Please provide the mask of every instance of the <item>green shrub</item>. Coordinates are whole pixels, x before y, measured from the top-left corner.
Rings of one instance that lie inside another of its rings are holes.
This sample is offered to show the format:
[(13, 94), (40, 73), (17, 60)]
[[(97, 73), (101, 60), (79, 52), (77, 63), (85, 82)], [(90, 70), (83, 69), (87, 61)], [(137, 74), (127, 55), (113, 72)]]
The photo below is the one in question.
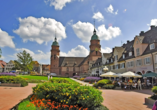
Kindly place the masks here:
[[(36, 110), (36, 108), (34, 104), (31, 104), (29, 100), (25, 100), (18, 105), (18, 110)], [(31, 106), (28, 106), (29, 105)]]
[(103, 88), (108, 89), (114, 89), (116, 87), (112, 84), (106, 84), (108, 85), (104, 85)]
[(157, 94), (157, 86), (153, 86), (152, 91), (153, 93)]
[(28, 85), (28, 83), (25, 79), (21, 77), (11, 76), (0, 76), (0, 82), (3, 83), (8, 83), (21, 84), (22, 88), (23, 87)]
[(108, 79), (102, 79), (104, 80), (100, 80), (96, 83), (98, 83), (98, 86), (102, 87), (107, 84), (112, 84), (112, 81)]
[(98, 83), (93, 83), (93, 87), (98, 88)]
[(86, 78), (80, 78), (81, 82), (82, 81)]
[(77, 84), (58, 83), (54, 83), (46, 82), (42, 84), (39, 84), (35, 87), (33, 89), (33, 94), (38, 95), (36, 96), (40, 99), (51, 99), (49, 100), (61, 103), (66, 103), (68, 105), (78, 105), (82, 107), (92, 108), (93, 107), (100, 106), (103, 100), (103, 99), (101, 95), (102, 92), (90, 86), (81, 86)]
[(50, 79), (50, 82), (55, 83), (65, 83), (72, 84), (76, 84), (81, 85), (79, 83), (68, 78), (57, 78), (53, 79)]

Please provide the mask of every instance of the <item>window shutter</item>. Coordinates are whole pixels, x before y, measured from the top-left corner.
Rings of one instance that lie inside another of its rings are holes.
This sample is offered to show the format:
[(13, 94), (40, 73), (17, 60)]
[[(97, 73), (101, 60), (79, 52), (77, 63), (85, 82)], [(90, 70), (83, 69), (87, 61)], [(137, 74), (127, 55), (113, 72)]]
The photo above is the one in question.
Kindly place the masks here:
[(125, 67), (125, 62), (124, 64), (124, 69)]
[(138, 60), (136, 60), (136, 66), (138, 66), (137, 63)]

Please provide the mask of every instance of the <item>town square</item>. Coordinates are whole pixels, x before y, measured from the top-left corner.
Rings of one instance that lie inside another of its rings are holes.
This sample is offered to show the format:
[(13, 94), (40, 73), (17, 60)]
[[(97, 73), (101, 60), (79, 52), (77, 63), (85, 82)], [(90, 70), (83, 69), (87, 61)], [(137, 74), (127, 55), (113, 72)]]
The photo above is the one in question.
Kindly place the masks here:
[(157, 110), (157, 16), (156, 12), (157, 8), (157, 0), (146, 1), (140, 0), (136, 1), (130, 0), (127, 1), (123, 0), (119, 1), (111, 0), (34, 0), (32, 1), (10, 0), (0, 1), (0, 8), (1, 12), (0, 19), (0, 95), (0, 110)]

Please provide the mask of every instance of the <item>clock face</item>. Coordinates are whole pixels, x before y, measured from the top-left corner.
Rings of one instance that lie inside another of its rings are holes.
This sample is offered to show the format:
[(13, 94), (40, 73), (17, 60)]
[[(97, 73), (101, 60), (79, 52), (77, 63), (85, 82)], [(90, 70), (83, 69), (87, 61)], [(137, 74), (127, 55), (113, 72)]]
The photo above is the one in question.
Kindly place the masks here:
[(95, 48), (95, 51), (98, 51), (98, 48)]

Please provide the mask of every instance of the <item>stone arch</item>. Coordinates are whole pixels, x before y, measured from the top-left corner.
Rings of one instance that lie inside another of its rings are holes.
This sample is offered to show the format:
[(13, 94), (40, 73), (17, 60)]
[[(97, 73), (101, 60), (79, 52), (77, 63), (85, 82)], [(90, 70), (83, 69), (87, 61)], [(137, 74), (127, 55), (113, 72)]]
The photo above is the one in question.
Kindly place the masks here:
[(149, 73), (153, 71), (148, 71), (145, 73)]
[(138, 71), (137, 74), (142, 75), (142, 72)]

